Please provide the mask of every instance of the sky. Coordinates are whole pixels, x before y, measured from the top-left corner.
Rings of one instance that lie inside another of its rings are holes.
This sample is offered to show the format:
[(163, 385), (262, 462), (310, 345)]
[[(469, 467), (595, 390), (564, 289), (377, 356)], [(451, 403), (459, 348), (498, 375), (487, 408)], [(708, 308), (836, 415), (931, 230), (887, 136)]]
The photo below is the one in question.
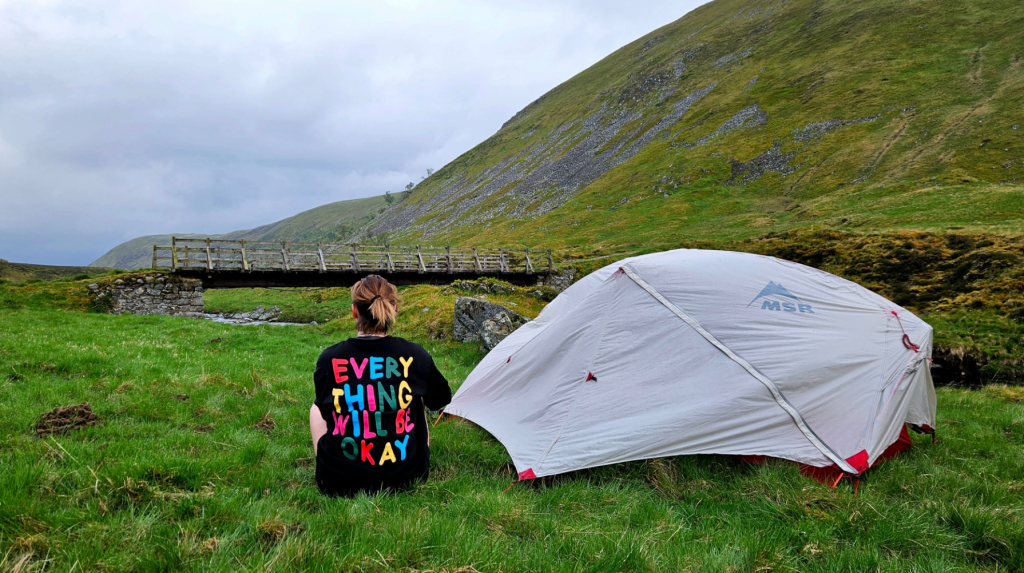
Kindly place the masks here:
[(220, 233), (266, 224), (326, 203), (398, 191), (492, 135), (509, 118), (539, 96), (629, 42), (679, 18), (703, 0), (522, 0), (515, 2), (483, 0), (263, 1), (0, 0), (0, 259), (41, 264), (87, 265), (120, 242), (145, 234)]

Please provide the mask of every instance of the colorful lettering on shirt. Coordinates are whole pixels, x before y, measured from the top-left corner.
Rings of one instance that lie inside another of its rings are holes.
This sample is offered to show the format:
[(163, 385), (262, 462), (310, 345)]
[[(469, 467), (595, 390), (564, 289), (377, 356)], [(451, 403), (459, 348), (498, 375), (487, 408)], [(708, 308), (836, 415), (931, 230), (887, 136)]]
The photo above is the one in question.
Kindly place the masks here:
[(402, 441), (395, 440), (395, 445), (400, 451), (400, 460), (404, 461), (406, 458), (406, 449), (408, 444), (409, 438), (407, 434)]
[(348, 380), (349, 377), (345, 374), (348, 370), (347, 366), (348, 362), (346, 359), (332, 359), (332, 366), (336, 383), (340, 384)]
[(361, 379), (368, 361), (365, 357), (360, 365), (355, 359), (350, 359), (349, 363), (352, 369), (355, 374), (357, 379)]
[[(350, 437), (345, 437), (341, 443), (341, 449), (343, 454), (347, 458), (351, 460), (355, 460), (358, 456), (358, 448), (354, 439)], [(349, 451), (346, 446), (351, 446), (351, 454)]]
[(393, 385), (389, 387), (390, 393), (390, 397), (382, 382), (378, 382), (378, 397), (380, 401), (379, 408), (381, 411), (385, 411), (385, 402), (390, 410), (387, 411), (392, 411), (397, 410), (396, 390)]
[(372, 357), (369, 359), (370, 367), (370, 378), (374, 380), (378, 379), (383, 378), (384, 375), (382, 371), (383, 369), (383, 364), (384, 360), (380, 357)]
[(386, 366), (386, 370), (385, 377), (389, 379), (393, 377), (398, 379), (399, 375), (398, 366), (398, 361), (394, 358), (390, 357), (386, 357), (385, 362)]
[(359, 420), (359, 416), (358, 412), (354, 412), (351, 416), (351, 420), (353, 429), (353, 433), (354, 437), (360, 437), (361, 432), (361, 428)]
[(400, 357), (399, 359), (402, 364), (404, 368), (404, 373), (403, 377), (406, 378), (409, 376), (408, 371), (409, 368), (413, 362), (413, 357), (409, 357), (407, 362), (404, 357)]
[[(415, 357), (370, 356), (359, 359), (351, 357), (330, 359), (335, 383), (340, 387), (330, 390), (334, 398), (333, 427), (332, 435), (337, 436), (344, 456), (350, 460), (377, 465), (406, 461), (411, 453), (408, 451), (409, 437), (415, 428), (411, 406), (415, 399), (409, 378)], [(377, 455), (372, 454), (376, 444), (381, 446)], [(394, 427), (389, 423), (390, 415), (394, 415)], [(374, 438), (382, 438), (378, 443)]]
[(376, 399), (374, 395), (374, 388), (372, 384), (368, 384), (366, 387), (367, 397), (367, 403), (369, 411), (376, 411)]
[(369, 451), (373, 448), (374, 443), (368, 443), (364, 440), (360, 440), (361, 454), (361, 461), (366, 461), (370, 463), (370, 465), (376, 465)]
[(393, 463), (395, 463), (396, 459), (390, 442), (385, 444), (385, 445), (380, 458), (380, 463), (382, 466), (384, 462), (389, 460)]
[(404, 380), (400, 383), (398, 392), (399, 406), (403, 409), (408, 408), (412, 401), (412, 395), (411, 388), (407, 382)]
[(339, 402), (339, 397), (344, 394), (342, 389), (334, 388), (336, 389), (332, 389), (332, 393), (334, 397), (334, 405), (337, 413), (341, 413), (341, 408)]
[[(361, 410), (365, 409), (364, 391), (362, 385), (356, 384), (355, 386), (359, 392), (352, 394), (349, 384), (344, 384), (344, 394), (346, 403), (349, 411)], [(358, 403), (358, 408), (353, 406)]]
[(332, 435), (344, 435), (347, 425), (350, 416), (343, 416), (336, 414), (333, 411), (332, 414), (335, 424), (335, 429)]
[(376, 437), (376, 434), (371, 430), (369, 420), (369, 412), (364, 410), (362, 413), (363, 415), (363, 425), (364, 437), (369, 439)]

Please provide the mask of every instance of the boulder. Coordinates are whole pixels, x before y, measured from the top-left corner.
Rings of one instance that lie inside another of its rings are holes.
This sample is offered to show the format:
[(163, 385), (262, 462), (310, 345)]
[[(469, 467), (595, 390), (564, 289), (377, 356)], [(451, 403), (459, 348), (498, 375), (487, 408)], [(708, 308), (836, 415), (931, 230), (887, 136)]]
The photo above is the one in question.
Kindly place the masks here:
[(572, 285), (575, 279), (576, 270), (570, 266), (556, 273), (547, 276), (544, 282), (545, 285), (553, 288), (559, 292), (562, 292)]
[(259, 321), (270, 322), (275, 321), (281, 316), (282, 312), (278, 306), (274, 306), (268, 309), (262, 306), (258, 306), (255, 310), (247, 313), (238, 313), (226, 315), (227, 318), (249, 321)]
[(498, 343), (520, 326), (530, 320), (522, 315), (504, 306), (475, 298), (467, 297), (460, 297), (455, 301), (454, 318), (454, 336), (457, 340), (465, 342), (481, 342), (487, 350), (494, 348)]

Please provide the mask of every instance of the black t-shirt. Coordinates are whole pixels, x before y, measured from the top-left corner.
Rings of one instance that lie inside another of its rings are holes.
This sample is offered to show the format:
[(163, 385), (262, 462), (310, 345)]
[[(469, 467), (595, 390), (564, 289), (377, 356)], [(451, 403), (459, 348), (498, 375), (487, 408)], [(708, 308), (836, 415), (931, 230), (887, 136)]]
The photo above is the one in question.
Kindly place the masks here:
[(433, 410), (440, 409), (450, 403), (452, 395), (447, 381), (437, 368), (432, 358), (421, 346), (400, 337), (353, 337), (324, 350), (317, 361), (314, 378), (316, 396), (315, 402), (329, 429), (318, 443), (316, 478), (319, 488), (327, 494), (345, 495), (388, 488), (399, 489), (418, 479), (425, 479), (429, 471), (428, 429), (424, 406)]

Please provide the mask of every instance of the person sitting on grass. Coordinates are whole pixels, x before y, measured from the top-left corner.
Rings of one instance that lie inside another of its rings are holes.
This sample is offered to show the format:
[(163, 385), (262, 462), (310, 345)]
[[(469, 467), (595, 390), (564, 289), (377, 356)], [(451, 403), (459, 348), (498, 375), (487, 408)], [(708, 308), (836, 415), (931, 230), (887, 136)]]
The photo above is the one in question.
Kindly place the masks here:
[(379, 275), (369, 275), (351, 288), (352, 315), (356, 322), (358, 336), (338, 343), (324, 350), (318, 358), (314, 374), (315, 400), (310, 410), (310, 425), (316, 461), (316, 483), (323, 494), (349, 496), (361, 491), (400, 490), (429, 476), (429, 438), (425, 407), (437, 411), (451, 402), (452, 394), (448, 382), (438, 369), (430, 355), (420, 345), (388, 334), (394, 326), (399, 304), (396, 288)]

